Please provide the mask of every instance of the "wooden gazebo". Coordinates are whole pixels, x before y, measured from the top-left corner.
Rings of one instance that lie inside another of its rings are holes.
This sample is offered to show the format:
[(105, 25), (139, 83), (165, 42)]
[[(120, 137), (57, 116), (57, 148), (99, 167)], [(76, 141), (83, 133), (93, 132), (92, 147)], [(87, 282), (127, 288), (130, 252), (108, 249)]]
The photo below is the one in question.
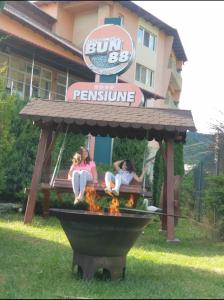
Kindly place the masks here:
[(25, 119), (31, 119), (41, 130), (38, 148), (26, 210), (24, 221), (26, 223), (31, 223), (33, 217), (38, 189), (43, 170), (45, 175), (44, 181), (49, 182), (50, 170), (51, 154), (56, 137), (55, 132), (68, 130), (70, 132), (106, 136), (124, 138), (122, 137), (142, 139), (157, 140), (160, 144), (163, 140), (167, 146), (164, 155), (166, 169), (164, 181), (163, 211), (167, 214), (162, 219), (163, 227), (167, 233), (167, 240), (171, 241), (175, 241), (174, 218), (174, 150), (173, 145), (175, 140), (185, 140), (187, 130), (196, 131), (191, 111), (187, 110), (154, 108), (132, 107), (103, 104), (94, 104), (79, 102), (51, 101), (47, 100), (33, 99), (20, 111), (20, 116)]

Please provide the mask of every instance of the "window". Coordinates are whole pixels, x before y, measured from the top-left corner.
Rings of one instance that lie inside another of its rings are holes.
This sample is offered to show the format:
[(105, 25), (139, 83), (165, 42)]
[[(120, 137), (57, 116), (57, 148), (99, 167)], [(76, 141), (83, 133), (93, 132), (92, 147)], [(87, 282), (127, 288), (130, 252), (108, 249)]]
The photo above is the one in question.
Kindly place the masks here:
[(136, 64), (136, 71), (135, 80), (144, 84), (148, 86), (153, 87), (154, 85), (154, 71), (151, 70), (139, 64)]
[(57, 79), (56, 98), (58, 100), (65, 100), (66, 88), (66, 83), (67, 77), (66, 79), (66, 74), (58, 73), (57, 75)]
[(140, 27), (138, 31), (138, 42), (139, 44), (143, 44), (144, 29)]
[[(64, 73), (58, 73), (57, 76), (57, 90), (56, 99), (59, 100), (65, 100), (66, 89), (67, 75)], [(69, 74), (68, 79), (68, 87), (74, 83), (78, 81), (75, 77)]]
[(8, 56), (3, 54), (3, 53), (0, 52), (0, 68), (7, 67), (8, 65)]
[(156, 35), (148, 31), (142, 27), (139, 27), (138, 32), (138, 43), (147, 47), (154, 51), (155, 51), (156, 45)]
[[(28, 61), (16, 56), (10, 56), (9, 69), (9, 76), (8, 80), (10, 88), (16, 93), (23, 97), (30, 97), (30, 87), (32, 71), (32, 62)], [(32, 97), (37, 97), (44, 98), (48, 99), (50, 94), (52, 81), (52, 73), (50, 70), (43, 67), (35, 63), (33, 71), (32, 86)]]
[(121, 20), (121, 22), (120, 26), (124, 26), (124, 16), (120, 14), (119, 17)]

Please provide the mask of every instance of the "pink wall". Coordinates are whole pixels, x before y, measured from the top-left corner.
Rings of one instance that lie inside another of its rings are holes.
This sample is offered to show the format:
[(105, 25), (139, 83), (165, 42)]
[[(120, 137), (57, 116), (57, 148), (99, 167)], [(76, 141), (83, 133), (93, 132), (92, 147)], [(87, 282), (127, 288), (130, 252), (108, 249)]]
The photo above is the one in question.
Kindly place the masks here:
[(162, 32), (159, 33), (157, 48), (157, 57), (156, 70), (155, 75), (156, 73), (155, 82), (155, 93), (161, 96), (161, 97), (165, 97), (167, 92), (170, 79), (171, 71), (172, 70), (168, 69), (169, 59), (172, 49), (173, 37), (171, 36), (167, 36)]
[(31, 29), (15, 21), (11, 18), (2, 14), (0, 14), (1, 21), (0, 23), (0, 27), (3, 31), (7, 30), (7, 32), (18, 37), (27, 41), (35, 44), (45, 49), (53, 52), (68, 58), (82, 64), (84, 64), (83, 60), (78, 56), (66, 50), (60, 46), (46, 38), (47, 37), (40, 36), (42, 35), (36, 32), (35, 32)]
[(57, 18), (58, 20), (56, 24), (55, 23), (54, 31), (56, 34), (72, 42), (73, 36), (73, 28), (74, 16), (70, 13), (64, 10), (62, 4), (59, 4), (58, 7), (58, 14)]

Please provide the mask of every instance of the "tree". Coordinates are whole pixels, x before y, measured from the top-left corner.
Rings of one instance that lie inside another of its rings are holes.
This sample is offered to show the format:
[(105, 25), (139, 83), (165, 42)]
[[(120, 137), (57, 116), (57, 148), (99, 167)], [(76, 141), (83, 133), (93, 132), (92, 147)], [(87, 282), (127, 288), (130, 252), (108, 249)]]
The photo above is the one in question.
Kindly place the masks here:
[[(153, 203), (155, 206), (159, 206), (159, 202), (161, 193), (161, 190), (164, 178), (165, 167), (163, 157), (161, 153), (161, 149), (159, 149), (156, 154), (154, 166), (154, 170), (153, 175), (154, 173), (153, 184)], [(177, 175), (183, 176), (184, 174), (184, 170), (183, 149), (183, 143), (181, 142), (175, 142), (174, 145), (174, 176)], [(165, 143), (161, 146), (163, 147), (163, 151), (165, 151)]]
[(224, 123), (222, 122), (217, 122), (219, 123), (215, 124), (212, 126), (215, 131), (215, 141), (213, 149), (215, 154), (216, 171), (216, 175), (223, 175), (224, 173)]
[(12, 120), (15, 97), (13, 96), (9, 96), (5, 93), (3, 77), (5, 72), (3, 68), (0, 71), (0, 154), (1, 152), (0, 159), (0, 193), (5, 187), (6, 181), (6, 177), (4, 165), (5, 163), (8, 159), (8, 155), (12, 147), (14, 140), (12, 136), (10, 134), (10, 129)]
[(131, 160), (134, 164), (137, 173), (140, 174), (142, 170), (144, 157), (144, 153), (147, 148), (147, 144), (148, 144), (146, 140), (141, 140), (141, 141), (134, 139), (133, 140), (126, 138), (115, 138), (114, 140), (113, 153), (113, 161), (121, 160), (123, 159), (127, 159)]

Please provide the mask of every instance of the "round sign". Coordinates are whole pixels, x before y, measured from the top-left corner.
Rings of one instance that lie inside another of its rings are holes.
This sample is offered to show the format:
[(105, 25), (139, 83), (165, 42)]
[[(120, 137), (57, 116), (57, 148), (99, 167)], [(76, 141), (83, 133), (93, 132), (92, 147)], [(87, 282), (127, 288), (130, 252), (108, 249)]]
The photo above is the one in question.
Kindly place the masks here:
[(134, 57), (134, 47), (132, 39), (129, 33), (125, 29), (120, 26), (111, 24), (107, 24), (99, 27), (94, 30), (89, 34), (84, 42), (83, 49), (83, 54), (84, 60), (88, 68), (92, 70), (95, 73), (101, 75), (109, 75), (120, 74), (126, 71), (132, 62)]

